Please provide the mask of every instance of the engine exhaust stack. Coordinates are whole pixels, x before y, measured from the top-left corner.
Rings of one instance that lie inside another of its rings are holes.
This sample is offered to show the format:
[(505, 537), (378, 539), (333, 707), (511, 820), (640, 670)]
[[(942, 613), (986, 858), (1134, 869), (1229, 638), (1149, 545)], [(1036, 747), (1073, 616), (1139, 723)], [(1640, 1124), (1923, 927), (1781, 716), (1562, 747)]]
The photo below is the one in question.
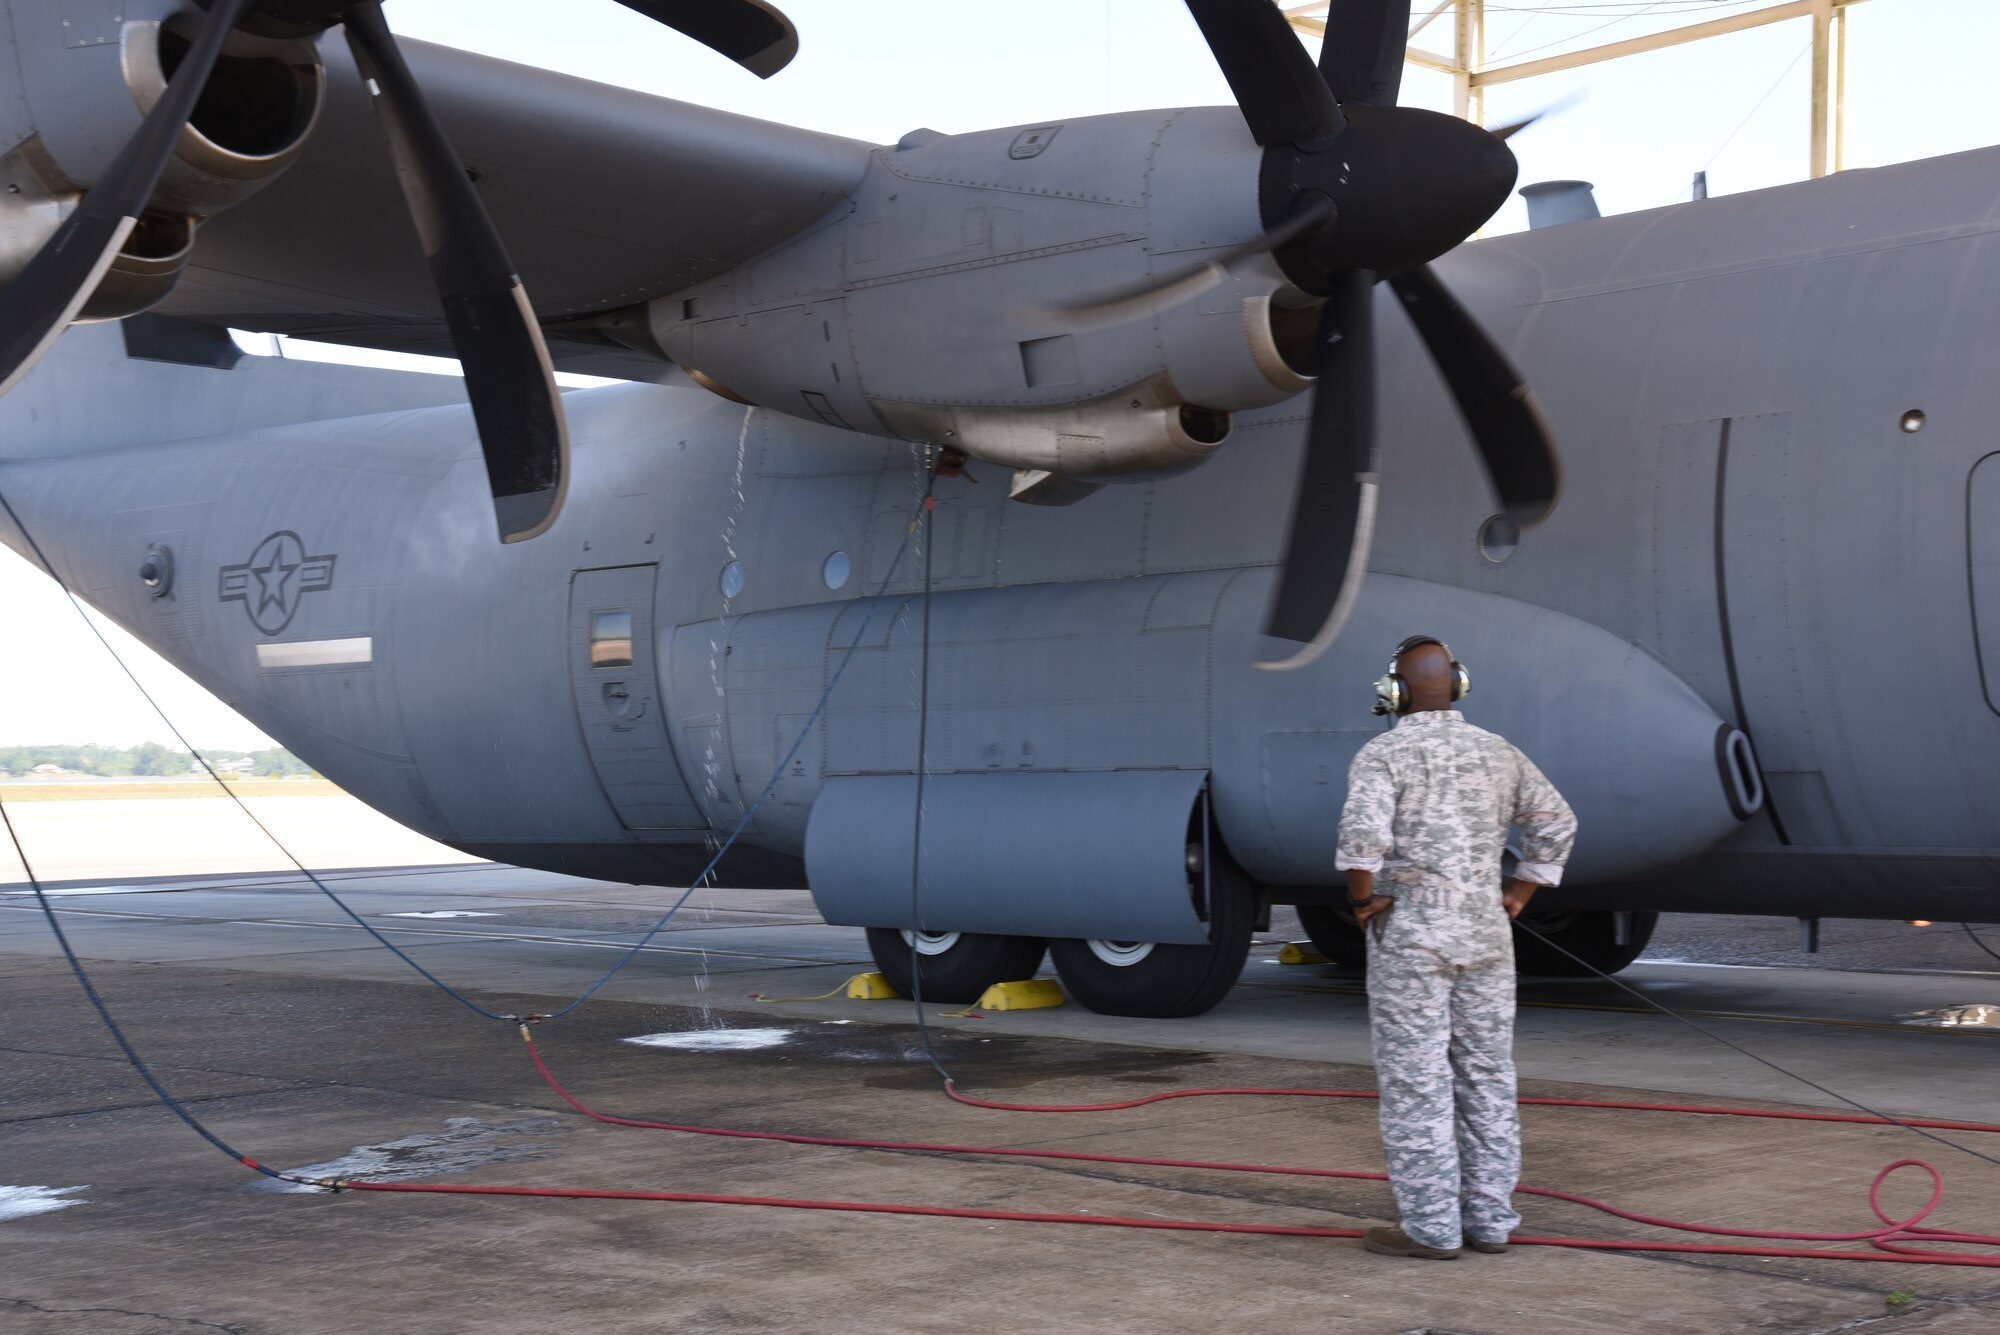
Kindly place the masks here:
[[(11, 16), (23, 96), (10, 115), (0, 112), (0, 140), (13, 146), (0, 160), (0, 286), (12, 280), (41, 248), (162, 96), (168, 80), (188, 51), (194, 16), (169, 4), (129, 5), (115, 22), (69, 27), (64, 7), (15, 3)], [(166, 296), (180, 277), (201, 221), (227, 209), (279, 175), (302, 152), (321, 113), (325, 76), (311, 41), (275, 39), (237, 32), (230, 36), (191, 122), (184, 130), (142, 218), (79, 315), (82, 320), (120, 319), (151, 308)]]

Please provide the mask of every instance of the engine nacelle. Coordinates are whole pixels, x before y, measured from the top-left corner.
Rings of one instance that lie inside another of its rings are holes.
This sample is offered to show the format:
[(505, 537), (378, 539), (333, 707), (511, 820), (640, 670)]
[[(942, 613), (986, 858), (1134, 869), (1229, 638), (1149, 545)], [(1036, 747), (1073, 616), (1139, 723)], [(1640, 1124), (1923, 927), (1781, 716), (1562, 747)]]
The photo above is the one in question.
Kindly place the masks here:
[[(15, 0), (10, 16), (22, 97), (0, 111), (0, 283), (11, 281), (48, 240), (84, 192), (105, 170), (159, 99), (189, 45), (188, 17), (174, 0), (138, 0), (116, 5), (61, 5)], [(82, 311), (81, 319), (121, 318), (152, 307), (169, 293), (186, 263), (200, 221), (230, 207), (279, 174), (304, 148), (324, 101), (324, 74), (312, 42), (233, 33), (140, 221)]]
[[(647, 308), (653, 343), (700, 379), (747, 402), (858, 431), (948, 444), (996, 464), (1100, 482), (1155, 477), (1193, 467), (1228, 438), (1230, 413), (1277, 402), (1304, 389), (1317, 307), (1263, 254), (1222, 269), (1211, 260), (1263, 231), (1257, 191), (1261, 153), (1233, 107), (1124, 114), (949, 137), (921, 130), (880, 151), (847, 207), (771, 253)], [(1197, 274), (1162, 300), (1131, 302), (1112, 314), (1078, 315), (1077, 305)]]

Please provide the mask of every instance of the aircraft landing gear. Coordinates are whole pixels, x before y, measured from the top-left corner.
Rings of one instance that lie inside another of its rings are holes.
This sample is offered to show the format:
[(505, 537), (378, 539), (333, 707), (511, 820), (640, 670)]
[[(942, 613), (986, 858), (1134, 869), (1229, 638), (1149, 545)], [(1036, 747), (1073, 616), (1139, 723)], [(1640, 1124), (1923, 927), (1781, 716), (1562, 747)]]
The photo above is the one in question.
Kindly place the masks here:
[(974, 1002), (994, 983), (1030, 979), (1040, 966), (1046, 944), (1040, 938), (956, 932), (910, 932), (889, 928), (868, 928), (868, 944), (878, 969), (900, 993), (912, 995), (912, 946), (921, 974), (923, 1000), (964, 1004)]
[(1353, 918), (1351, 911), (1328, 905), (1299, 905), (1296, 910), (1302, 925), (1315, 948), (1332, 963), (1351, 969), (1366, 970), (1365, 938)]
[[(1610, 975), (1636, 961), (1649, 942), (1658, 922), (1658, 912), (1630, 912), (1626, 943), (1618, 944), (1615, 916), (1611, 911), (1539, 909), (1530, 908), (1522, 916), (1527, 925), (1578, 958), (1574, 960), (1528, 933), (1516, 933), (1514, 940), (1517, 974), (1544, 977), (1594, 977), (1591, 967)], [(1365, 940), (1348, 912), (1328, 905), (1300, 905), (1297, 910), (1301, 923), (1317, 950), (1335, 964), (1364, 971), (1366, 967)]]
[(1127, 941), (1050, 939), (1050, 954), (1067, 995), (1097, 1013), (1144, 1018), (1179, 1018), (1203, 1013), (1219, 1002), (1241, 975), (1258, 915), (1258, 900), (1247, 880), (1218, 856), (1212, 877), (1208, 944), (1193, 945)]
[(1592, 969), (1610, 975), (1628, 966), (1644, 951), (1660, 919), (1657, 912), (1630, 912), (1625, 944), (1619, 944), (1615, 913), (1604, 910), (1538, 910), (1532, 907), (1524, 911), (1521, 921), (1579, 959), (1573, 959), (1525, 932), (1515, 933), (1516, 971), (1522, 975), (1566, 978), (1595, 976)]

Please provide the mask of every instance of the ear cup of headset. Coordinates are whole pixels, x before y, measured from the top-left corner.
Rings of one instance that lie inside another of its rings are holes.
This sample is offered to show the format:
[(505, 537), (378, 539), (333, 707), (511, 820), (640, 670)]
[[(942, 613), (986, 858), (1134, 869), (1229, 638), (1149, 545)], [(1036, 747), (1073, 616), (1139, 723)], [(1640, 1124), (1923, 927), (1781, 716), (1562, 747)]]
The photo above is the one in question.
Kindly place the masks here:
[(1471, 688), (1469, 672), (1451, 653), (1449, 646), (1434, 637), (1416, 634), (1405, 639), (1392, 653), (1387, 674), (1376, 680), (1375, 689), (1378, 702), (1374, 712), (1399, 716), (1408, 712), (1413, 702), (1407, 681), (1395, 671), (1396, 664), (1405, 651), (1424, 644), (1437, 644), (1450, 657), (1453, 682), (1450, 700), (1455, 703), (1465, 698)]
[(1378, 678), (1374, 684), (1374, 689), (1377, 699), (1373, 712), (1379, 715), (1399, 715), (1407, 711), (1409, 703), (1408, 685), (1400, 675), (1390, 672)]

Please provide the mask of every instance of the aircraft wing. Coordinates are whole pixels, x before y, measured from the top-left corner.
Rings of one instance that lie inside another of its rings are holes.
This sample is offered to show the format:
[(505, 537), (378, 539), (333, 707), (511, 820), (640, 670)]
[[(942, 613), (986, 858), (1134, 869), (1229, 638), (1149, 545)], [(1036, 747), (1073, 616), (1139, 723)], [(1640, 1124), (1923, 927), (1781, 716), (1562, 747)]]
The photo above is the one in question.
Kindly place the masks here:
[[(402, 40), (409, 64), (475, 181), (538, 314), (548, 326), (650, 300), (729, 268), (790, 236), (834, 207), (863, 173), (871, 146), (416, 41)], [(376, 117), (344, 42), (322, 41), (328, 95), (321, 122), (298, 162), (252, 197), (203, 223), (187, 270), (159, 313), (220, 325), (389, 350), (451, 356), (451, 343)], [(658, 373), (659, 362), (603, 340), (555, 331), (549, 347), (557, 367), (613, 375)]]

